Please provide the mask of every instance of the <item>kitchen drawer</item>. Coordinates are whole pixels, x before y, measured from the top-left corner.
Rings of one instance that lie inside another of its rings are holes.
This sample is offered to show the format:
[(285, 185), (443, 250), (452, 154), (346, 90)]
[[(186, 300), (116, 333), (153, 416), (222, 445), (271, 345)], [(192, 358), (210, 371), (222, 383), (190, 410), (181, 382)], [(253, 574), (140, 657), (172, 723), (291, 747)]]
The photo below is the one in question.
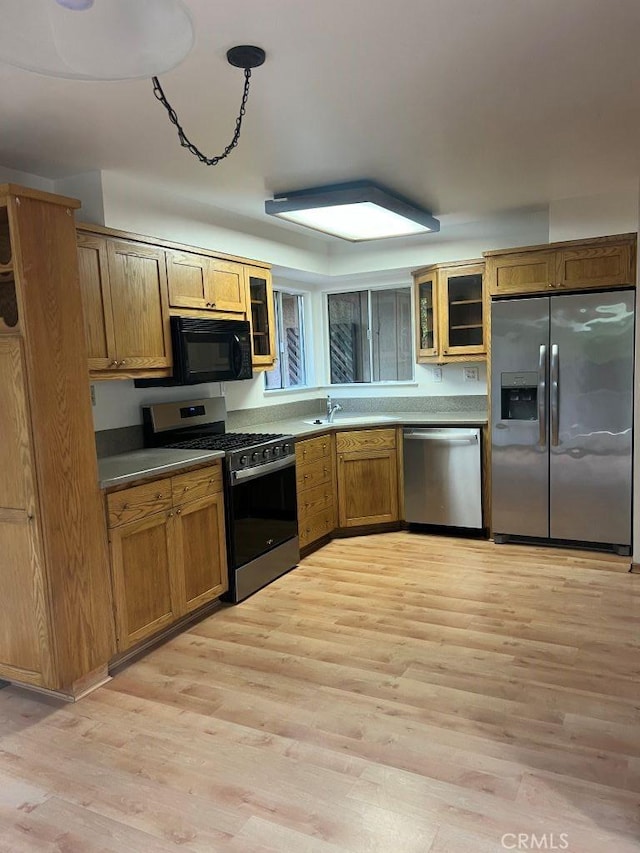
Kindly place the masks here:
[(334, 530), (335, 524), (335, 520), (333, 506), (320, 512), (308, 517), (304, 522), (299, 522), (299, 543), (301, 547), (307, 546), (318, 539), (329, 534)]
[(297, 492), (326, 483), (331, 483), (332, 473), (332, 462), (330, 458), (325, 458), (297, 467), (296, 474)]
[(300, 521), (305, 520), (309, 517), (323, 510), (333, 507), (334, 502), (333, 487), (331, 482), (305, 489), (300, 494), (298, 500), (298, 516)]
[(336, 448), (338, 453), (365, 450), (390, 450), (396, 448), (396, 428), (391, 429), (371, 429), (340, 432), (336, 434)]
[(210, 496), (222, 490), (222, 474), (220, 462), (216, 462), (207, 467), (172, 477), (171, 484), (174, 505), (182, 504), (188, 501)]
[(107, 501), (108, 523), (109, 527), (116, 527), (131, 522), (140, 520), (154, 513), (170, 509), (172, 504), (171, 478), (164, 478), (106, 495)]
[(328, 458), (331, 454), (331, 434), (326, 434), (315, 438), (302, 441), (296, 443), (296, 464), (299, 466), (323, 458)]

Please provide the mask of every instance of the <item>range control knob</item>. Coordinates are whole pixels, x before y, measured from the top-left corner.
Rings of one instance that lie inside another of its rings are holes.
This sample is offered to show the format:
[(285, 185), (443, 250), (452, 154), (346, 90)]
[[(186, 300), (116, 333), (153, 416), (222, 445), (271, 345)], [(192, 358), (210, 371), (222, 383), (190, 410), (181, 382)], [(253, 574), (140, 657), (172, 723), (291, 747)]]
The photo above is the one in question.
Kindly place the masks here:
[(239, 459), (239, 463), (241, 466), (245, 466), (247, 463), (247, 457), (246, 455), (242, 455)]
[(289, 443), (285, 443), (282, 447), (283, 454), (286, 455), (290, 453), (290, 447), (291, 447)]
[(273, 455), (276, 457), (280, 456), (282, 449), (280, 446), (276, 445), (273, 449)]
[(271, 455), (271, 450), (268, 448), (266, 448), (263, 452), (263, 458), (268, 461)]
[(259, 461), (260, 457), (261, 454), (257, 451), (254, 451), (252, 454), (251, 459), (254, 463), (255, 462)]

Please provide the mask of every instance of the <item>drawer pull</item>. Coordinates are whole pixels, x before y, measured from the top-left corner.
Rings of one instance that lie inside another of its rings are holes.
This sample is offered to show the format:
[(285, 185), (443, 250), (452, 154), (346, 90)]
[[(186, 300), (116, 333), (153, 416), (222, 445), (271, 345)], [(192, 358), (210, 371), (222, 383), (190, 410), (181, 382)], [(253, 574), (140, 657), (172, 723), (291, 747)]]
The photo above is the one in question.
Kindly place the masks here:
[(162, 499), (162, 494), (160, 493), (159, 492), (156, 496), (156, 500), (158, 500)]

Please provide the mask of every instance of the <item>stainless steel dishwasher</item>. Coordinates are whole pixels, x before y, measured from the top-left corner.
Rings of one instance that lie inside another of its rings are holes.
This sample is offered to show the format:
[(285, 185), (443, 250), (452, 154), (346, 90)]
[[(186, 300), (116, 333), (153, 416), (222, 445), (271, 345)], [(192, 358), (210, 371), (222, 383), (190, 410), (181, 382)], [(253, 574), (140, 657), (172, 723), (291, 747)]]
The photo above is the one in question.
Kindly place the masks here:
[(480, 439), (480, 430), (473, 428), (438, 428), (408, 427), (403, 430), (404, 446), (404, 478), (405, 520), (409, 523), (448, 526), (476, 529), (482, 528), (481, 460)]

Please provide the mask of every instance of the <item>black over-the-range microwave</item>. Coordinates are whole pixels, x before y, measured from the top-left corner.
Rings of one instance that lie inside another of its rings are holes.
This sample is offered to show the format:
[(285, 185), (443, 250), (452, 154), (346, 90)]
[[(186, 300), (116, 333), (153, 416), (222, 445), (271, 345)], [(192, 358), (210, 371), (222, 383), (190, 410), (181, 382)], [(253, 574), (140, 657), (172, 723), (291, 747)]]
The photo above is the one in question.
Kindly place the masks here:
[(136, 385), (147, 387), (151, 385), (189, 385), (210, 382), (243, 380), (252, 378), (251, 326), (248, 321), (206, 319), (178, 316), (171, 316), (170, 321), (173, 352), (173, 375), (170, 379), (146, 380), (136, 380)]

